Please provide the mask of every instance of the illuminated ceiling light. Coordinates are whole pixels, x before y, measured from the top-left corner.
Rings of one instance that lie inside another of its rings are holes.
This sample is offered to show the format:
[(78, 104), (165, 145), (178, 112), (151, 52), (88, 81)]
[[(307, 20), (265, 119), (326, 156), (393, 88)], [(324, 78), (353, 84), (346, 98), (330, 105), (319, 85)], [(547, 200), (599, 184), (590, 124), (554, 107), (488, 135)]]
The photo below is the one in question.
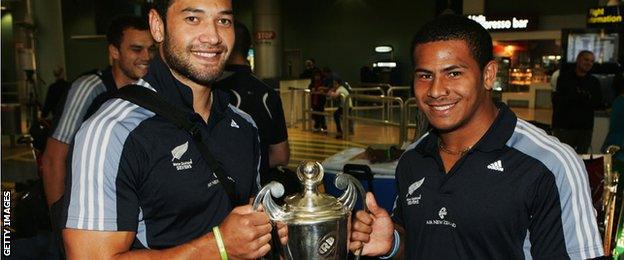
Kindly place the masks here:
[(375, 49), (374, 49), (376, 53), (388, 53), (393, 51), (393, 50), (392, 46), (389, 46), (386, 45), (382, 46), (376, 46)]
[(394, 68), (398, 65), (397, 64), (396, 62), (377, 62), (372, 65), (375, 67), (379, 67)]
[(0, 6), (0, 10), (4, 11), (4, 10), (8, 9), (4, 6)]

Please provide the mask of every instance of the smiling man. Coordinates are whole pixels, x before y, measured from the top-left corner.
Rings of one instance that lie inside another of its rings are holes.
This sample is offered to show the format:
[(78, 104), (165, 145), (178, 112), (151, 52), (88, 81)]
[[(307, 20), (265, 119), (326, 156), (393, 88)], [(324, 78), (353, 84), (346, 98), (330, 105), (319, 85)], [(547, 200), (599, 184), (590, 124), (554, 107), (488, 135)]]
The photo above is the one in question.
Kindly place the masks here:
[(52, 135), (48, 138), (42, 158), (42, 176), (48, 205), (53, 206), (53, 215), (61, 206), (58, 202), (64, 191), (66, 172), (66, 160), (70, 146), (79, 127), (89, 114), (100, 105), (98, 101), (100, 96), (137, 81), (147, 73), (150, 56), (150, 49), (154, 43), (149, 31), (147, 21), (139, 17), (121, 16), (113, 20), (107, 31), (109, 57), (112, 62), (110, 67), (103, 71), (82, 76), (74, 81), (67, 95), (61, 115), (55, 124)]
[(402, 156), (396, 170), (398, 195), (392, 217), (375, 203), (373, 195), (368, 193), (370, 213), (357, 212), (353, 224), (350, 248), (355, 251), (363, 247), (363, 254), (385, 258), (403, 255), (408, 259), (582, 259), (599, 257), (603, 254), (584, 167), (571, 148), (560, 143), (537, 128), (515, 116), (507, 106), (492, 101), (492, 86), (496, 78), (497, 66), (492, 55), (492, 41), (487, 31), (477, 23), (464, 17), (454, 16), (442, 16), (423, 26), (415, 36), (412, 44), (414, 67), (414, 89), (419, 109), (425, 114), (433, 129), (413, 144)]
[[(225, 259), (229, 257), (237, 259), (253, 259), (261, 257), (270, 250), (271, 225), (265, 213), (252, 212), (251, 205), (239, 206), (248, 202), (258, 189), (259, 145), (257, 128), (249, 116), (228, 103), (228, 93), (212, 87), (213, 82), (220, 76), (233, 46), (234, 38), (232, 6), (230, 0), (157, 0), (149, 14), (150, 31), (155, 41), (159, 43), (159, 55), (150, 64), (149, 73), (136, 83), (155, 92), (167, 102), (188, 115), (195, 127), (192, 135), (164, 117), (125, 100), (112, 99), (103, 104), (99, 111), (83, 124), (77, 135), (71, 159), (71, 177), (66, 196), (66, 229), (62, 232), (69, 259)], [(235, 195), (230, 196), (221, 180), (232, 181)], [(207, 149), (201, 151), (194, 138), (200, 139)], [(285, 229), (280, 229), (279, 235), (285, 240)], [(220, 179), (220, 173), (228, 177)]]

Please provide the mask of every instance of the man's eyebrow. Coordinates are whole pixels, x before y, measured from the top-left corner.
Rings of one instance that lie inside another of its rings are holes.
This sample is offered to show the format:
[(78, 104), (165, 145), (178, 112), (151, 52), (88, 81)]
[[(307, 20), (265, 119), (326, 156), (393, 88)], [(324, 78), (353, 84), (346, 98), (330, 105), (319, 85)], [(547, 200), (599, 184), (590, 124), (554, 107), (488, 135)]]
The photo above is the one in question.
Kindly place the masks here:
[(233, 10), (231, 9), (226, 9), (228, 10), (221, 11), (218, 13), (228, 15), (233, 15)]
[(205, 11), (204, 10), (199, 8), (187, 7), (180, 11), (183, 12), (200, 13), (205, 13)]
[(419, 68), (415, 68), (414, 71), (414, 73), (420, 73), (418, 72), (423, 73), (433, 73), (430, 71), (425, 69)]
[(462, 64), (458, 64), (460, 65), (452, 65), (443, 69), (444, 72), (446, 72), (458, 69), (465, 69), (468, 67)]
[[(204, 9), (191, 7), (187, 7), (180, 11), (183, 12), (200, 13), (206, 13), (206, 11)], [(219, 11), (219, 14), (232, 15), (233, 15), (233, 10), (231, 9), (227, 9), (225, 10)]]

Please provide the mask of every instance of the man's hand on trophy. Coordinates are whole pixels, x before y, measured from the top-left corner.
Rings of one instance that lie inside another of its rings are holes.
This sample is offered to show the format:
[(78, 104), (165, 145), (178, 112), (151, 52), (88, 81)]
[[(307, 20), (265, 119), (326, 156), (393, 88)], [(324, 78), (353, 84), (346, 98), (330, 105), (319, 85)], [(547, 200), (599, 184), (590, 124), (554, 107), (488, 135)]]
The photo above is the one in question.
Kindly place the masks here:
[(254, 212), (251, 205), (244, 206), (236, 207), (232, 211), (219, 226), (221, 231), (227, 255), (232, 259), (255, 259), (263, 256), (270, 251), (271, 247), (269, 243), (271, 240), (271, 231), (272, 227), (265, 212)]
[(370, 213), (361, 210), (356, 213), (352, 223), (351, 236), (349, 245), (349, 249), (356, 254), (359, 254), (358, 250), (362, 250), (361, 255), (378, 256), (387, 254), (392, 248), (394, 229), (393, 223), (387, 211), (378, 206), (372, 193), (368, 192), (366, 195), (366, 203), (370, 212)]
[(281, 222), (276, 222), (276, 226), (278, 230), (278, 234), (279, 236), (280, 242), (282, 245), (286, 245), (288, 241), (288, 231), (287, 226), (285, 223)]

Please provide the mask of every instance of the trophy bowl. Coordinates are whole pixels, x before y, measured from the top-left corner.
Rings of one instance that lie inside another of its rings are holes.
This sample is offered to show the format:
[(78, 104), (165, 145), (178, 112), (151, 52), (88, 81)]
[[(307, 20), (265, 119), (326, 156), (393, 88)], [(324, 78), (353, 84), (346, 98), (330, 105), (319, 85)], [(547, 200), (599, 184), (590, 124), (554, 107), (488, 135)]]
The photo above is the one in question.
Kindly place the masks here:
[(283, 249), (285, 259), (347, 259), (351, 212), (356, 203), (358, 194), (365, 200), (364, 190), (360, 182), (352, 176), (347, 174), (338, 174), (335, 181), (335, 186), (345, 192), (337, 198), (319, 191), (319, 186), (322, 182), (324, 174), (323, 168), (319, 162), (304, 161), (297, 167), (296, 174), (302, 186), (302, 192), (288, 197), (284, 201), (284, 205), (280, 206), (274, 202), (273, 197), (280, 198), (284, 192), (284, 186), (277, 182), (270, 182), (262, 188), (254, 200), (253, 207), (256, 211), (261, 204), (271, 220), (286, 223), (290, 237)]

